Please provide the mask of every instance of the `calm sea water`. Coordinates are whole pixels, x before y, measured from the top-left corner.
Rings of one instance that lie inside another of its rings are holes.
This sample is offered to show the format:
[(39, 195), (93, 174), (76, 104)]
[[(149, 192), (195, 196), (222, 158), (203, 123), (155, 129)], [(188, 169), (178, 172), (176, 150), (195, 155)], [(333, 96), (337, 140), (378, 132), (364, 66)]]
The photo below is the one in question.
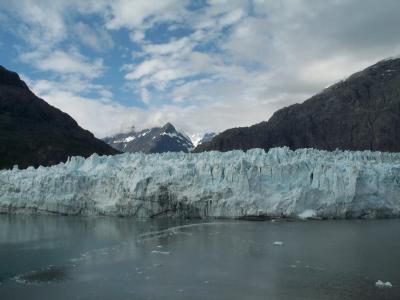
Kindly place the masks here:
[[(0, 299), (190, 299), (400, 299), (400, 220), (352, 221), (266, 222), (229, 221), (142, 221), (114, 218), (91, 218), (48, 216), (4, 216), (0, 217)], [(380, 289), (374, 286), (377, 280), (390, 281), (394, 287), (387, 289)]]

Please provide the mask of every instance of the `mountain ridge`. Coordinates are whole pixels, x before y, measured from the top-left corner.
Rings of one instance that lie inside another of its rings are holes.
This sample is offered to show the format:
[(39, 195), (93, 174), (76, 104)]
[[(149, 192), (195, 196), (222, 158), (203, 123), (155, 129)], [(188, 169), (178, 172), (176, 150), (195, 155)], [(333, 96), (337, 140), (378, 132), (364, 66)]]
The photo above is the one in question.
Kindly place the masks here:
[(94, 153), (110, 155), (120, 153), (98, 139), (90, 132), (80, 127), (76, 121), (67, 114), (52, 106), (42, 99), (36, 96), (20, 78), (18, 74), (0, 66), (0, 168), (10, 168), (16, 165), (23, 168), (31, 166), (47, 166), (66, 161), (71, 156), (82, 156), (87, 157)]
[(246, 150), (253, 148), (262, 148), (266, 150), (275, 147), (287, 146), (291, 149), (310, 148), (325, 150), (370, 150), (400, 152), (400, 58), (389, 58), (381, 61), (359, 72), (355, 73), (344, 80), (334, 84), (301, 103), (294, 104), (276, 111), (269, 120), (247, 127), (241, 127), (229, 129), (214, 137), (210, 142), (199, 145), (193, 152), (198, 152), (215, 150), (226, 151), (237, 149)]

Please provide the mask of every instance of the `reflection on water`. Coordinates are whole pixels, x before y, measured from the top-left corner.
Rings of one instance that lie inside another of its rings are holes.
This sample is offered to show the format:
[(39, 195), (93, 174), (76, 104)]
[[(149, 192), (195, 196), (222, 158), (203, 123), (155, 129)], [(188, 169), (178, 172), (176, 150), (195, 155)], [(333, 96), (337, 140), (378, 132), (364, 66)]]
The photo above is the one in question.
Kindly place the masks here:
[[(400, 220), (361, 221), (285, 222), (212, 221), (156, 220), (135, 220), (124, 218), (91, 218), (48, 216), (0, 216), (0, 299), (213, 299), (400, 299), (400, 272), (398, 267), (400, 248)], [(374, 285), (377, 280), (390, 281), (394, 286), (389, 289), (379, 289)]]
[(20, 283), (39, 284), (56, 282), (60, 282), (64, 281), (68, 279), (67, 267), (63, 266), (49, 266), (45, 268), (35, 271), (31, 271), (27, 273), (16, 276), (15, 280)]

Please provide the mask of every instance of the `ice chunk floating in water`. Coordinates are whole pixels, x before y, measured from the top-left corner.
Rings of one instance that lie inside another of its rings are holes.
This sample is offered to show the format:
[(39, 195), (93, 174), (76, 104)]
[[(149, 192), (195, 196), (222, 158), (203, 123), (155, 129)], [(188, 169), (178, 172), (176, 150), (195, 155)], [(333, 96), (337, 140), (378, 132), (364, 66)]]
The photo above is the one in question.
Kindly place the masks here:
[(313, 209), (308, 209), (306, 210), (300, 214), (299, 213), (299, 218), (303, 219), (307, 219), (315, 217), (316, 213)]
[(381, 288), (391, 288), (392, 286), (391, 282), (384, 282), (380, 280), (378, 280), (375, 284), (376, 287)]
[(256, 149), (248, 151), (210, 152), (196, 154), (170, 153), (145, 155), (140, 153), (101, 157), (94, 155), (88, 158), (74, 157), (67, 162), (51, 167), (5, 170), (0, 171), (0, 213), (50, 213), (90, 215), (116, 215), (140, 217), (176, 216), (181, 217), (278, 217), (285, 216), (305, 218), (347, 218), (400, 216), (400, 154), (363, 151), (365, 152), (337, 151), (333, 152), (304, 149), (292, 151), (287, 148), (275, 148), (267, 151)]
[(154, 250), (150, 252), (153, 254), (168, 255), (170, 255), (170, 252), (166, 251), (158, 251)]

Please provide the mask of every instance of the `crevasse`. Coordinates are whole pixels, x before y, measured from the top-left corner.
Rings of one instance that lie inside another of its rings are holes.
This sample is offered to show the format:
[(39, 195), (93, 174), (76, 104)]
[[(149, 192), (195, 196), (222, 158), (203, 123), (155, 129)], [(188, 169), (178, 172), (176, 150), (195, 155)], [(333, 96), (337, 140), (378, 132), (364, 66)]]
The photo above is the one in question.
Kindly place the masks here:
[(400, 216), (400, 154), (365, 151), (361, 152), (341, 151), (330, 152), (311, 149), (303, 149), (292, 151), (287, 148), (276, 148), (266, 151), (259, 149), (225, 152), (207, 152), (196, 154), (173, 153), (155, 154), (128, 153), (112, 156), (72, 157), (68, 162), (50, 167), (4, 170), (0, 171), (0, 213), (53, 213), (73, 215), (115, 215), (141, 217), (175, 216), (180, 217), (226, 217), (231, 218), (255, 216), (272, 217), (286, 216), (304, 218), (313, 217), (328, 218), (391, 217)]

